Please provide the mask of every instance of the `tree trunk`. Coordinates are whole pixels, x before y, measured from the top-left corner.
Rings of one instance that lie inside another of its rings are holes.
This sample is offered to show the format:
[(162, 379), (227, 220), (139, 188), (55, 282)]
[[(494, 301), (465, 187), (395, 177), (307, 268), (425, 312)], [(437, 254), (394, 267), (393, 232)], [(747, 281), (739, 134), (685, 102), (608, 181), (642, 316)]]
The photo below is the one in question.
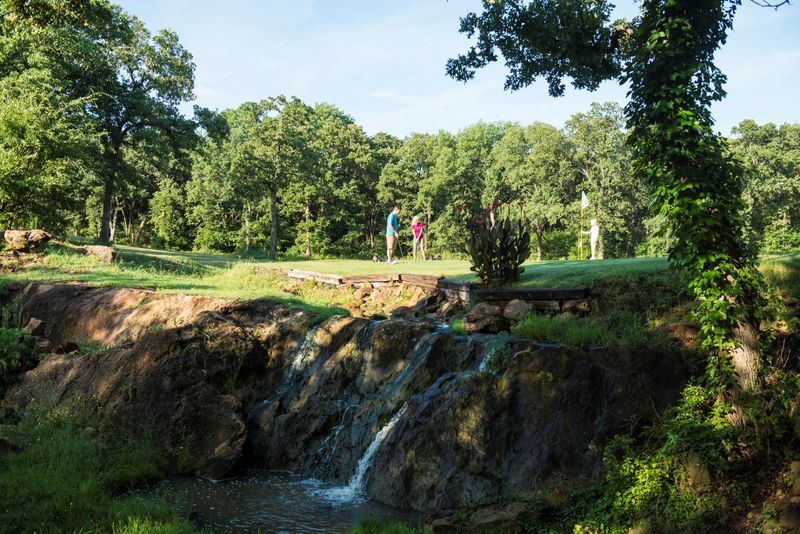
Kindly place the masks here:
[(109, 242), (113, 239), (111, 235), (111, 222), (113, 210), (112, 206), (113, 194), (113, 177), (105, 177), (102, 204), (102, 214), (99, 240), (105, 244)]
[(146, 215), (142, 220), (141, 220), (133, 241), (133, 246), (138, 246), (143, 229), (145, 226), (147, 219)]
[(270, 246), (268, 258), (272, 260), (276, 260), (276, 253), (278, 234), (278, 203), (277, 194), (274, 190), (270, 192), (271, 214), (271, 225)]
[(250, 249), (251, 243), (251, 229), (250, 214), (250, 210), (249, 206), (245, 208), (244, 218), (245, 240), (245, 244), (243, 254), (248, 254)]
[(306, 228), (305, 251), (305, 257), (311, 257), (310, 234), (310, 207), (307, 199), (304, 208), (304, 212)]
[(111, 222), (109, 234), (109, 243), (113, 243), (115, 241), (115, 237), (116, 233), (118, 220), (119, 210), (115, 208), (113, 211), (113, 215), (111, 219)]
[(537, 241), (537, 261), (542, 261), (542, 247), (543, 237), (544, 225), (541, 221), (537, 223), (535, 232)]

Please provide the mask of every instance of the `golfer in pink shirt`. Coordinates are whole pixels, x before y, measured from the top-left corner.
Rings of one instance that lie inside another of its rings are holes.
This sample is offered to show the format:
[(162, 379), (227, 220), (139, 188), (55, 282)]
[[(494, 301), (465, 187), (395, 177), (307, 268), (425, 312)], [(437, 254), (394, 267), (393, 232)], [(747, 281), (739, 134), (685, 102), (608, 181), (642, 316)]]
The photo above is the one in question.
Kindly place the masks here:
[(422, 259), (426, 261), (425, 248), (425, 240), (424, 227), (422, 222), (420, 222), (419, 217), (415, 215), (412, 219), (411, 229), (413, 236), (413, 260), (417, 261), (417, 254), (418, 248), (422, 255)]

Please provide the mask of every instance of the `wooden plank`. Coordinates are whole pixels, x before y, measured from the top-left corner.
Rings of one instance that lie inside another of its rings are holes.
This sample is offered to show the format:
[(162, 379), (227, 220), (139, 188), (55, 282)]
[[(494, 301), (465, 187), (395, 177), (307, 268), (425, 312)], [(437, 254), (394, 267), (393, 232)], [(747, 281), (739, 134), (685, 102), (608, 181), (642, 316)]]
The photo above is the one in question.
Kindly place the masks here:
[(386, 283), (399, 281), (401, 275), (388, 273), (387, 274), (371, 275), (357, 275), (341, 277), (342, 283), (347, 284), (376, 283)]
[(438, 287), (445, 289), (454, 289), (470, 291), (474, 284), (471, 282), (454, 280), (445, 278), (441, 278), (437, 283)]
[(400, 274), (400, 281), (407, 284), (414, 285), (429, 286), (436, 287), (439, 281), (443, 277), (437, 276), (426, 275), (406, 274)]
[(339, 285), (341, 284), (341, 279), (339, 275), (333, 275), (329, 274), (296, 270), (290, 270), (287, 274), (288, 277), (298, 279), (309, 279), (328, 284)]
[(488, 301), (508, 301), (516, 299), (534, 301), (561, 300), (568, 300), (588, 298), (589, 293), (588, 287), (582, 286), (577, 287), (551, 288), (518, 288), (496, 289), (478, 289), (474, 292), (477, 300)]

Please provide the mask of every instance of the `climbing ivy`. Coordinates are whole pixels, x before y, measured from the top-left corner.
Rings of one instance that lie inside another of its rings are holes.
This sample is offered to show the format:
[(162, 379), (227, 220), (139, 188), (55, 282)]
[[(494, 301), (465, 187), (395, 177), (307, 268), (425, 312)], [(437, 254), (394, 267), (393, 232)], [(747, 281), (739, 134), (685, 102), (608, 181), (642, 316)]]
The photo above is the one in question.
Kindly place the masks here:
[[(671, 262), (689, 273), (689, 288), (697, 299), (695, 314), (701, 329), (701, 348), (710, 355), (706, 378), (721, 389), (729, 389), (737, 378), (730, 355), (737, 347), (736, 331), (746, 325), (758, 331), (764, 283), (757, 269), (754, 251), (745, 248), (742, 198), (743, 170), (728, 151), (724, 142), (714, 131), (710, 108), (712, 102), (723, 99), (725, 77), (714, 63), (714, 53), (725, 40), (739, 2), (712, 0), (643, 0), (639, 23), (630, 30), (624, 80), (630, 83), (630, 99), (626, 109), (636, 172), (651, 185), (653, 209), (666, 217), (673, 240), (669, 252)], [(757, 371), (760, 362), (751, 360), (748, 365)], [(747, 358), (758, 359), (757, 350)], [(741, 384), (751, 389), (756, 383)]]

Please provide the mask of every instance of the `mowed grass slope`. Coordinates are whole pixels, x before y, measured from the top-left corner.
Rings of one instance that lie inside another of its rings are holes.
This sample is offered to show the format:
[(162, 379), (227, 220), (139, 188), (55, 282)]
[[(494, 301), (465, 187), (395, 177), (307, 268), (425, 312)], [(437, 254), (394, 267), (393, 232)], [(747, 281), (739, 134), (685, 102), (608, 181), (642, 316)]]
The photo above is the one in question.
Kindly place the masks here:
[[(461, 280), (476, 280), (467, 260), (414, 261), (403, 259), (392, 265), (381, 262), (343, 259), (271, 261), (260, 259), (244, 259), (232, 255), (185, 252), (174, 252), (128, 247), (116, 247), (122, 259), (138, 257), (140, 262), (146, 259), (152, 262), (174, 262), (179, 264), (209, 267), (233, 267), (240, 264), (280, 269), (293, 269), (346, 276), (351, 275), (368, 275), (390, 273), (399, 273), (440, 276)], [(666, 258), (627, 258), (598, 261), (529, 261), (523, 264), (525, 271), (517, 285), (524, 287), (543, 287), (585, 284), (594, 280), (617, 276), (633, 275), (665, 270), (667, 266)]]
[[(425, 274), (463, 280), (476, 280), (467, 261), (454, 260), (419, 262), (401, 260), (394, 265), (362, 260), (313, 260), (271, 261), (239, 258), (231, 255), (164, 251), (127, 247), (117, 247), (118, 257), (114, 264), (106, 265), (93, 258), (58, 249), (49, 249), (40, 261), (21, 266), (8, 265), (0, 271), (0, 282), (83, 282), (100, 286), (148, 288), (166, 292), (217, 296), (237, 300), (260, 299), (275, 299), (328, 314), (343, 312), (338, 308), (332, 310), (334, 295), (329, 286), (290, 282), (286, 277), (272, 273), (268, 269), (295, 269), (332, 274), (351, 275), (394, 273)], [(518, 285), (524, 287), (559, 287), (589, 284), (598, 280), (636, 276), (662, 272), (668, 269), (666, 258), (632, 258), (595, 261), (559, 261), (527, 262)], [(765, 269), (773, 269), (782, 262), (798, 260), (800, 254), (794, 253), (764, 258)]]

